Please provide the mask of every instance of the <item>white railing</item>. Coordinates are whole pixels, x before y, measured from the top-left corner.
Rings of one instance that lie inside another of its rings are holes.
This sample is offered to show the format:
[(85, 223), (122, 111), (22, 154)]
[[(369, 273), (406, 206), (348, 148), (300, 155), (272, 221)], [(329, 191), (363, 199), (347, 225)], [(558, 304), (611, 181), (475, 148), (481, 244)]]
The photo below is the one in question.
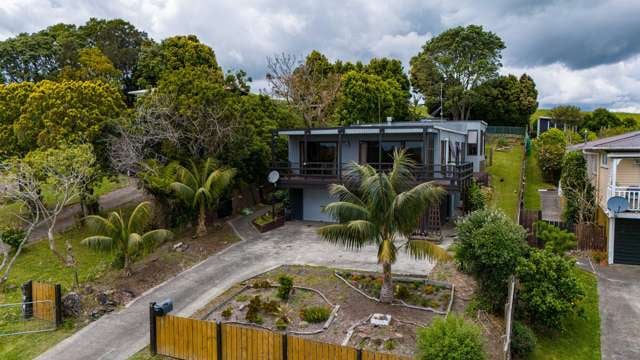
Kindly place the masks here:
[(608, 189), (608, 198), (615, 196), (622, 197), (626, 199), (629, 205), (629, 211), (640, 211), (640, 189), (636, 188), (632, 188), (616, 186), (615, 187), (610, 185)]

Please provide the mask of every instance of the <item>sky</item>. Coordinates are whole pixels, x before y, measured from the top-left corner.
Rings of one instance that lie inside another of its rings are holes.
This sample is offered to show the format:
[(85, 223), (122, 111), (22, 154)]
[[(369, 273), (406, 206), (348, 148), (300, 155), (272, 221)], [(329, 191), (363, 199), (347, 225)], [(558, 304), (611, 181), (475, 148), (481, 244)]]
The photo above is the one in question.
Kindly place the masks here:
[(315, 48), (332, 59), (367, 62), (372, 57), (392, 57), (402, 59), (407, 71), (410, 58), (419, 52), (425, 42), (446, 29), (461, 25), (478, 24), (500, 36), (506, 44), (501, 72), (519, 75), (525, 72), (534, 77), (539, 93), (540, 107), (546, 108), (561, 104), (573, 104), (589, 110), (600, 106), (619, 111), (640, 112), (640, 0), (455, 0), (400, 0), (386, 1), (364, 0), (57, 0), (0, 0), (0, 40), (24, 32), (33, 32), (59, 22), (82, 24), (89, 18), (123, 18), (146, 32), (157, 41), (177, 34), (194, 34), (214, 49), (219, 62), (224, 69), (245, 69), (254, 80), (252, 87), (254, 91), (265, 87), (266, 58), (283, 52), (303, 56)]

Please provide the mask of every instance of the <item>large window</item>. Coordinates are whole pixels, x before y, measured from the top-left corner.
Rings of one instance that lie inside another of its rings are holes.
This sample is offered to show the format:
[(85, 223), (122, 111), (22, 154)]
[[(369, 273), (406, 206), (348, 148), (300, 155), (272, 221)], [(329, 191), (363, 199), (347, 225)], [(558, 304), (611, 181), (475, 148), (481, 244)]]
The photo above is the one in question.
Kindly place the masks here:
[(422, 154), (423, 144), (419, 141), (383, 141), (381, 152), (379, 145), (380, 145), (378, 141), (360, 141), (360, 155), (359, 157), (360, 163), (369, 163), (373, 164), (382, 163), (389, 164), (393, 162), (393, 155), (395, 150), (406, 149), (408, 155), (417, 163), (422, 163)]
[(300, 142), (300, 157), (305, 174), (312, 174), (335, 175), (336, 170), (337, 152), (337, 142), (327, 142), (309, 141), (307, 144), (306, 159), (305, 156), (304, 142)]
[(478, 131), (476, 130), (470, 130), (468, 131), (467, 140), (467, 154), (470, 156), (475, 156), (479, 155), (478, 151), (479, 147), (478, 146), (479, 142)]

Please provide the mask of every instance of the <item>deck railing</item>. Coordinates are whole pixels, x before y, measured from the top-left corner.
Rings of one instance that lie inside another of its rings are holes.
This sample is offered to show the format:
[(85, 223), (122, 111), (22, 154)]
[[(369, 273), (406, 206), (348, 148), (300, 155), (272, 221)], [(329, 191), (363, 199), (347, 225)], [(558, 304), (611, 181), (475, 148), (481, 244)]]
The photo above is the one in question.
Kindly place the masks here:
[(616, 196), (622, 197), (626, 199), (629, 205), (629, 211), (640, 211), (640, 188), (635, 187), (611, 186), (611, 184), (608, 188), (608, 195), (607, 199)]
[[(273, 169), (280, 172), (281, 179), (286, 180), (314, 180), (331, 182), (332, 181), (342, 181), (345, 174), (350, 163), (341, 163), (340, 165), (336, 162), (307, 162), (303, 163), (295, 162), (282, 162), (274, 164)], [(470, 179), (473, 175), (473, 163), (469, 162), (460, 164), (445, 164), (417, 165), (413, 167), (413, 173), (417, 181), (445, 180), (449, 180), (455, 183)], [(379, 171), (389, 171), (392, 167), (393, 163), (367, 163)]]

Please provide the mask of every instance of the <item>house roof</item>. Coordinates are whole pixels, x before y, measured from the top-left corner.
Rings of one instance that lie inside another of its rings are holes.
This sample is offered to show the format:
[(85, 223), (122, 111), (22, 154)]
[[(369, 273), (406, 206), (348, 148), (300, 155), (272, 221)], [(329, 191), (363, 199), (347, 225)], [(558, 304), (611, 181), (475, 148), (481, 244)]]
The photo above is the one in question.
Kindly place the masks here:
[(569, 150), (640, 150), (640, 131), (637, 131), (600, 139), (580, 144), (577, 144), (569, 147)]

